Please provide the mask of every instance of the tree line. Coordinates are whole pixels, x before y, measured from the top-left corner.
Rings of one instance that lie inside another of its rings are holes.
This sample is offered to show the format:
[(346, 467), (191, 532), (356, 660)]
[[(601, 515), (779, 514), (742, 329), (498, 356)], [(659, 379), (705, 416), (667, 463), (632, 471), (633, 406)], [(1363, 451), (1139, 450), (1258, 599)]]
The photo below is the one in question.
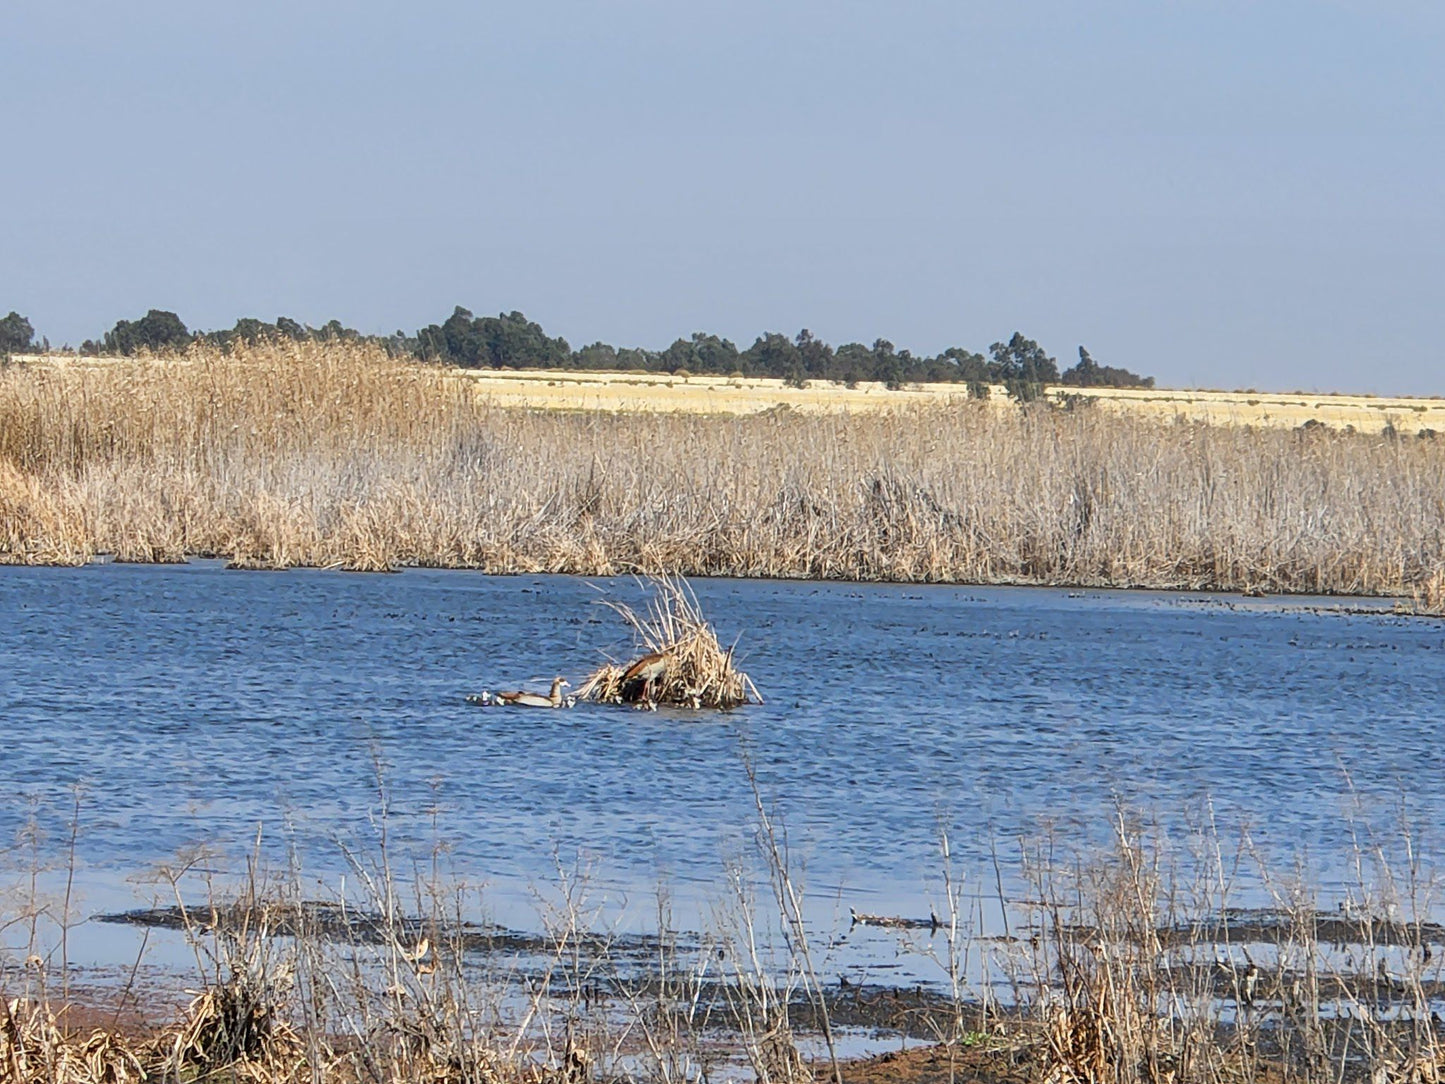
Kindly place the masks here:
[[(419, 329), (413, 334), (365, 335), (334, 320), (315, 328), (283, 316), (272, 322), (243, 317), (232, 328), (212, 331), (190, 330), (174, 312), (153, 309), (140, 319), (119, 321), (99, 339), (83, 341), (78, 352), (87, 355), (127, 355), (183, 348), (197, 341), (224, 348), (270, 341), (354, 341), (379, 345), (391, 355), (473, 368), (572, 369), (770, 377), (801, 387), (812, 381), (828, 381), (850, 386), (873, 380), (893, 389), (920, 382), (962, 382), (978, 397), (986, 396), (991, 385), (1002, 384), (1012, 397), (1025, 401), (1039, 397), (1045, 386), (1153, 386), (1153, 378), (1097, 363), (1081, 345), (1077, 364), (1061, 372), (1056, 361), (1036, 342), (1015, 331), (1010, 339), (990, 345), (987, 355), (953, 346), (935, 355), (917, 355), (885, 339), (832, 346), (805, 329), (792, 337), (776, 332), (763, 333), (745, 350), (725, 338), (700, 331), (661, 350), (614, 346), (600, 341), (575, 349), (564, 338), (549, 336), (541, 326), (517, 311), (481, 317), (459, 306), (445, 321)], [(13, 311), (0, 322), (0, 356), (49, 348), (48, 341), (37, 345), (30, 322)]]

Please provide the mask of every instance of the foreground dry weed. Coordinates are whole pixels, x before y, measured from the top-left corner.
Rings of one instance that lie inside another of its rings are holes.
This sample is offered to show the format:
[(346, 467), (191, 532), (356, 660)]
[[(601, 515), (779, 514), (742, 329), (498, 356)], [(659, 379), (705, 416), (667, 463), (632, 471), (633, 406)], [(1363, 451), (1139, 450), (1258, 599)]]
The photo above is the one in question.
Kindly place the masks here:
[(1436, 1012), (1444, 988), (1436, 878), (1418, 862), (1420, 840), (1405, 837), (1402, 870), (1387, 863), (1391, 840), (1359, 844), (1360, 878), (1336, 909), (1299, 880), (1279, 881), (1260, 868), (1266, 907), (1241, 907), (1231, 902), (1241, 864), (1260, 860), (1245, 839), (1232, 857), (1210, 832), (1187, 842), (1118, 815), (1112, 845), (1076, 851), (1047, 836), (1023, 842), (1015, 925), (992, 933), (949, 872), (944, 834), (946, 916), (926, 922), (898, 920), (896, 954), (934, 960), (949, 979), (935, 994), (844, 982), (826, 947), (840, 943), (804, 918), (803, 891), (784, 827), (754, 784), (757, 856), (730, 865), (710, 923), (699, 933), (679, 934), (660, 894), (656, 933), (621, 937), (578, 877), (563, 873), (560, 894), (540, 911), (541, 933), (527, 936), (468, 921), (470, 891), (433, 867), (403, 881), (391, 872), (383, 835), (375, 860), (348, 854), (354, 894), (328, 899), (303, 898), (299, 881), (251, 875), (239, 898), (186, 903), (187, 887), (175, 880), (177, 906), (136, 913), (150, 926), (170, 922), (196, 949), (201, 989), (174, 1020), (155, 1029), (72, 1026), (65, 996), (38, 954), (13, 968), (0, 953), (0, 1081), (33, 1084), (128, 1084), (141, 1081), (493, 1084), (674, 1084), (748, 1077), (762, 1084), (846, 1083), (855, 1077), (835, 1043), (843, 1027), (933, 1040), (946, 1053), (948, 1076), (867, 1074), (869, 1081), (908, 1084), (967, 1078), (999, 1084), (1244, 1084), (1437, 1084), (1445, 1075), (1445, 1029)]
[(358, 346), (293, 344), (223, 354), (198, 350), (181, 359), (117, 361), (91, 367), (13, 366), (0, 372), (0, 562), (75, 563), (104, 552), (126, 561), (164, 561), (209, 554), (245, 567), (316, 566), (376, 570), (408, 565), (476, 568), (494, 572), (656, 573), (939, 582), (1072, 584), (1417, 596), (1428, 605), (1445, 558), (1445, 442), (1414, 437), (1160, 424), (1095, 409), (998, 412), (982, 404), (857, 415), (805, 416), (785, 411), (743, 417), (545, 412), (498, 408), (447, 370), (399, 364)]

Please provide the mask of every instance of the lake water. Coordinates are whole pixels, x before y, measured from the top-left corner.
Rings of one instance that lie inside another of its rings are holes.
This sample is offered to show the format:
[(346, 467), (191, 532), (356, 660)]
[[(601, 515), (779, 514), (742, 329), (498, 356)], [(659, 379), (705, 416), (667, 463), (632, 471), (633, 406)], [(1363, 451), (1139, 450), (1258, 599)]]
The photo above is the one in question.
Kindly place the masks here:
[(607, 892), (639, 899), (663, 881), (700, 902), (716, 895), (729, 857), (748, 851), (754, 808), (742, 751), (754, 765), (761, 794), (778, 808), (816, 905), (926, 914), (938, 873), (937, 826), (945, 821), (964, 870), (988, 868), (992, 848), (1015, 854), (1019, 836), (1105, 840), (1116, 802), (1182, 829), (1212, 809), (1227, 846), (1245, 829), (1274, 864), (1311, 863), (1326, 894), (1344, 882), (1352, 832), (1371, 829), (1398, 843), (1408, 823), (1430, 861), (1445, 814), (1445, 623), (1390, 614), (1322, 612), (1307, 600), (1227, 600), (1175, 594), (698, 580), (697, 599), (768, 701), (733, 712), (640, 712), (582, 705), (569, 712), (478, 709), (464, 703), (466, 693), (582, 676), (605, 657), (629, 654), (627, 631), (599, 599), (640, 600), (636, 582), (425, 571), (379, 576), (320, 572), (244, 573), (201, 562), (182, 567), (0, 568), (0, 842), (40, 827), (39, 843), (11, 849), (10, 864), (68, 865), (72, 819), (76, 873), (97, 908), (136, 897), (131, 879), (204, 844), (234, 871), (261, 833), (263, 852), (279, 863), (291, 850), (318, 880), (346, 871), (339, 845), (375, 846), (381, 765), (394, 856), (424, 856), (445, 840), (452, 868), (516, 901), (580, 858)]

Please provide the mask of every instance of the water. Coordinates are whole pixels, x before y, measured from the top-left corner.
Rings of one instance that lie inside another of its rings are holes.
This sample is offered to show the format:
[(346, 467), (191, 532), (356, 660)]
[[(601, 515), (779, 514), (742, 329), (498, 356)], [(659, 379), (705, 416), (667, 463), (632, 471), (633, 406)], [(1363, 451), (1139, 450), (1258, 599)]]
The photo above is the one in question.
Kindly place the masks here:
[(1445, 695), (1445, 623), (1377, 613), (1326, 613), (1299, 601), (1225, 602), (1175, 594), (697, 580), (702, 608), (738, 653), (768, 703), (730, 713), (638, 712), (582, 705), (569, 712), (473, 709), (462, 698), (484, 687), (544, 686), (555, 672), (577, 680), (608, 652), (628, 654), (626, 631), (598, 599), (639, 600), (635, 582), (423, 571), (381, 577), (320, 572), (240, 573), (197, 562), (185, 567), (98, 565), (76, 570), (0, 568), (0, 846), (39, 825), (40, 842), (11, 851), (11, 864), (70, 865), (69, 824), (78, 824), (74, 866), (96, 907), (130, 893), (132, 879), (204, 846), (218, 854), (201, 865), (236, 870), (256, 842), (276, 862), (292, 850), (318, 881), (346, 872), (338, 843), (373, 850), (378, 840), (382, 770), (392, 855), (422, 860), (443, 840), (451, 869), (515, 901), (580, 861), (617, 898), (643, 899), (662, 881), (700, 901), (718, 895), (725, 862), (749, 849), (755, 815), (743, 750), (755, 768), (760, 793), (779, 810), (814, 905), (923, 914), (936, 896), (938, 824), (946, 822), (964, 870), (988, 868), (990, 851), (1049, 828), (1063, 840), (1105, 839), (1117, 802), (1181, 829), (1212, 810), (1227, 844), (1245, 830), (1274, 863), (1312, 862), (1326, 889), (1349, 880), (1345, 857), (1362, 827), (1398, 844), (1406, 825), (1418, 833), (1428, 862), (1445, 812), (1440, 711)]

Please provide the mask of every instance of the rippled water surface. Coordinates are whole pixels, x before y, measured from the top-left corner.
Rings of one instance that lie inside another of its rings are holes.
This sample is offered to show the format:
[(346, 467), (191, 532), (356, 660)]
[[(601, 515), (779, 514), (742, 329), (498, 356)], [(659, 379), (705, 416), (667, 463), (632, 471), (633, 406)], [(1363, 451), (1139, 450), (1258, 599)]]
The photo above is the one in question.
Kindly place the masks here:
[(123, 879), (202, 843), (243, 856), (263, 825), (263, 848), (278, 856), (294, 845), (308, 871), (342, 871), (337, 842), (373, 842), (381, 763), (391, 804), (387, 820), (398, 851), (422, 856), (440, 838), (459, 872), (519, 891), (582, 854), (604, 884), (644, 893), (663, 880), (707, 894), (729, 857), (745, 846), (753, 801), (740, 750), (748, 748), (764, 795), (779, 804), (812, 893), (887, 906), (913, 907), (936, 866), (937, 824), (946, 819), (965, 864), (1049, 822), (1066, 837), (1103, 838), (1117, 799), (1182, 827), (1211, 804), (1226, 838), (1245, 828), (1277, 860), (1344, 854), (1354, 818), (1385, 829), (1399, 816), (1426, 835), (1444, 820), (1445, 624), (1390, 615), (1323, 613), (1304, 605), (1137, 593), (698, 580), (696, 595), (768, 701), (733, 713), (479, 710), (463, 702), (466, 692), (584, 675), (608, 651), (625, 656), (630, 644), (602, 597), (638, 601), (635, 582), (416, 571), (385, 577), (318, 572), (240, 573), (202, 562), (185, 567), (97, 566), (74, 570), (0, 568), (0, 841), (39, 820), (42, 858), (64, 855), (74, 794), (81, 798), (76, 864), (89, 880)]

